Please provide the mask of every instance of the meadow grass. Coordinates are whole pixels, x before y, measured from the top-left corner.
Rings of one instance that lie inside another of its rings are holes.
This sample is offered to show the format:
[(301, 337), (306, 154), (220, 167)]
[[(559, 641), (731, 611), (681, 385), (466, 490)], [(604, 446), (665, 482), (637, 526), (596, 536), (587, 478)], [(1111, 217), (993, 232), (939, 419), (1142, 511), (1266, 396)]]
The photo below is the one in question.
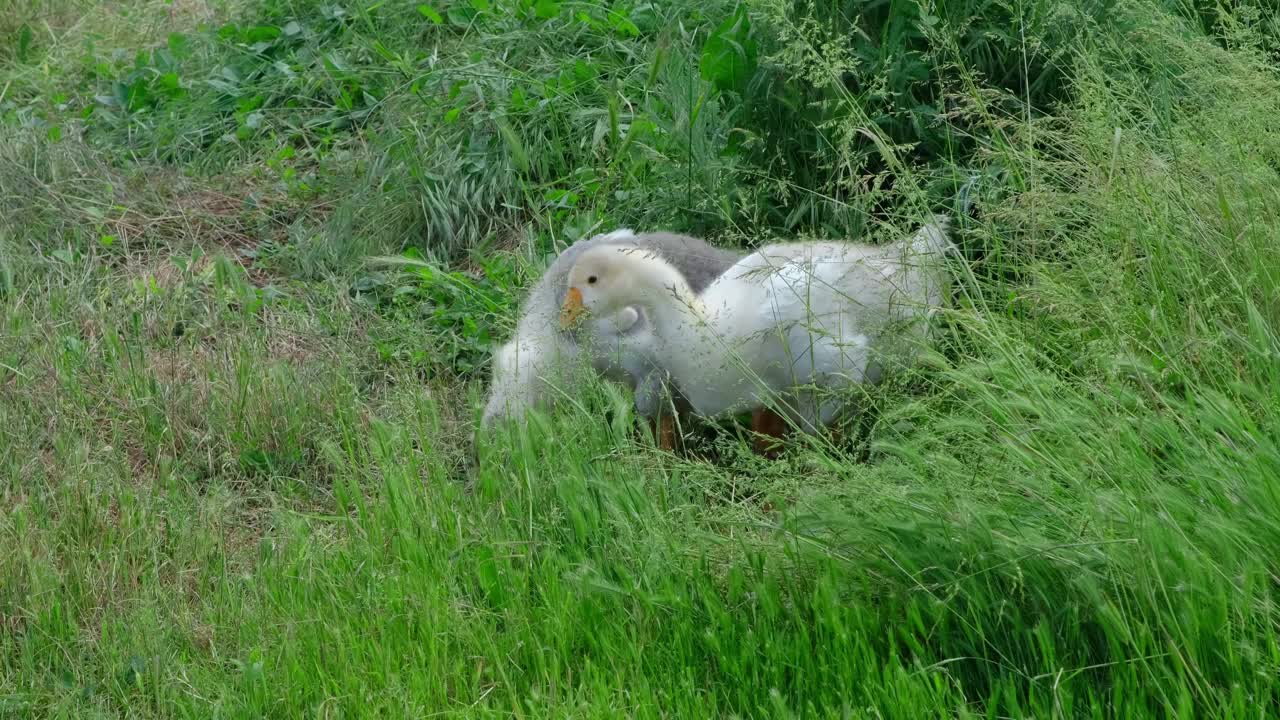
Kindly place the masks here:
[[(1263, 3), (1083, 2), (896, 4), (887, 16), (867, 3), (640, 4), (608, 8), (552, 2), (407, 3), (0, 0), (0, 500), (0, 717), (1260, 717), (1280, 714), (1280, 281), (1280, 78), (1275, 71), (1276, 19)], [(861, 433), (845, 443), (798, 446), (774, 462), (753, 456), (732, 432), (705, 439), (688, 458), (659, 453), (634, 427), (626, 394), (608, 385), (574, 389), (565, 407), (473, 438), (489, 346), (513, 325), (516, 299), (556, 247), (603, 227), (673, 228), (745, 245), (793, 235), (893, 239), (938, 207), (952, 210), (965, 259), (943, 332), (916, 369), (864, 394)], [(403, 271), (366, 262), (388, 252), (426, 260)]]

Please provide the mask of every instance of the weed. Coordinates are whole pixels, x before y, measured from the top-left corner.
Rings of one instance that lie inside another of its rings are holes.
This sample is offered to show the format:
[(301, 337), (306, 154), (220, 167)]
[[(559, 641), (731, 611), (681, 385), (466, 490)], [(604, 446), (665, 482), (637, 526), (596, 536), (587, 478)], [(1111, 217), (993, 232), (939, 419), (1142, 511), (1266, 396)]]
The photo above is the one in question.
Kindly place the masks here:
[[(619, 3), (607, 7), (541, 0), (357, 2), (306, 0), (0, 0), (0, 544), (0, 716), (574, 716), (1259, 717), (1277, 714), (1280, 457), (1277, 435), (1280, 273), (1270, 257), (1278, 213), (1276, 25), (1265, 3), (1118, 1)], [(563, 389), (567, 403), (471, 440), (488, 350), (508, 332), (520, 293), (566, 242), (616, 226), (694, 231), (728, 244), (810, 235), (890, 240), (935, 208), (951, 207), (968, 263), (939, 340), (919, 369), (866, 392), (855, 447), (814, 442), (766, 463), (723, 432), (703, 459), (668, 457), (636, 441), (627, 394), (605, 382)]]

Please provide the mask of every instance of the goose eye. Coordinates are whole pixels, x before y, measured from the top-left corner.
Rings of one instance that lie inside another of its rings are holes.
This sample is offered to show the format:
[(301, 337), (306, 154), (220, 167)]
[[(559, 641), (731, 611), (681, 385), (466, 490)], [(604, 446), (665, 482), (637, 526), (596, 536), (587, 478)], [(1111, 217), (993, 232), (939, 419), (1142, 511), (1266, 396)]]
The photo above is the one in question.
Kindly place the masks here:
[(587, 280), (588, 284), (595, 284), (598, 280), (597, 276), (593, 275), (589, 276)]

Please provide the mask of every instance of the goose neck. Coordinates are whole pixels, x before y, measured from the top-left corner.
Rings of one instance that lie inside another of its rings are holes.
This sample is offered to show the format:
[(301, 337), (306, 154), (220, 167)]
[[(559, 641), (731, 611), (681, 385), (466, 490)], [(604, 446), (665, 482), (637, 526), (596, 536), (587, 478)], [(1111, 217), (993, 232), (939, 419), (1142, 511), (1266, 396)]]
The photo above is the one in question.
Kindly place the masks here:
[(703, 303), (682, 275), (673, 267), (666, 262), (656, 261), (639, 264), (634, 275), (643, 289), (643, 299), (641, 303), (653, 318), (655, 328), (661, 335), (676, 331), (689, 320), (706, 318)]

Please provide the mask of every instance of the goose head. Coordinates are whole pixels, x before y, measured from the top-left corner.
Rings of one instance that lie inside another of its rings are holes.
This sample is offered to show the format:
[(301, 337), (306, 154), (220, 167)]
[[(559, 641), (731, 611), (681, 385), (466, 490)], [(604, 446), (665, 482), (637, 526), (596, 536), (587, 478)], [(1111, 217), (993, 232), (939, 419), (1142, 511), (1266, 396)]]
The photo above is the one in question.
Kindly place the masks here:
[(655, 255), (633, 247), (601, 247), (584, 252), (567, 276), (567, 289), (560, 313), (561, 329), (575, 328), (587, 316), (602, 318), (626, 313), (627, 309), (643, 296), (643, 289), (638, 280), (637, 270), (649, 263), (665, 264)]

